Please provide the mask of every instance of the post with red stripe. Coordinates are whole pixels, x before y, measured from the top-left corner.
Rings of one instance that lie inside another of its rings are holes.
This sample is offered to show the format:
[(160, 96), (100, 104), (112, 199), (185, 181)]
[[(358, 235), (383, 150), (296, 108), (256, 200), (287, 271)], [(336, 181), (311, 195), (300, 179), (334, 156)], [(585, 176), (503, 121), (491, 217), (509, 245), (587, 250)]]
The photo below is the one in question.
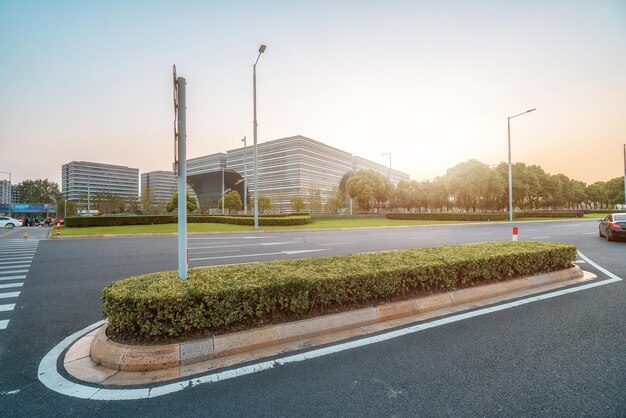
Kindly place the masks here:
[(517, 242), (518, 240), (518, 227), (513, 227), (513, 231), (512, 240), (513, 242)]
[(60, 235), (60, 227), (61, 223), (60, 220), (57, 220), (56, 231), (56, 235)]

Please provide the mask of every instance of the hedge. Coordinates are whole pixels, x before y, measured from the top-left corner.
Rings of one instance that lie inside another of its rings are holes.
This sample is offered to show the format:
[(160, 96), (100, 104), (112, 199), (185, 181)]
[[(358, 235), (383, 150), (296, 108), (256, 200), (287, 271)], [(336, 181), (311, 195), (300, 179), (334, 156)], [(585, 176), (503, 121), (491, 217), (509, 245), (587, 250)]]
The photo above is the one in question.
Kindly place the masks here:
[[(509, 220), (509, 212), (421, 212), (419, 213), (389, 213), (386, 215), (388, 219), (403, 220), (430, 220), (453, 221), (498, 221)], [(583, 211), (556, 212), (548, 211), (530, 211), (528, 212), (514, 212), (514, 218), (531, 218), (533, 217), (556, 218), (583, 217)]]
[(497, 242), (424, 248), (374, 253), (269, 262), (190, 269), (186, 281), (179, 280), (175, 271), (148, 274), (114, 282), (106, 286), (101, 295), (104, 314), (109, 322), (108, 329), (116, 339), (137, 342), (163, 341), (191, 335), (207, 335), (335, 311), (454, 289), (492, 281), (499, 281), (568, 268), (577, 255), (574, 245), (540, 242)]
[[(108, 226), (135, 225), (144, 225), (159, 224), (176, 223), (178, 218), (174, 215), (149, 215), (147, 216), (101, 216), (79, 217), (71, 217), (65, 218), (64, 222), (65, 226), (73, 227)], [(222, 223), (240, 225), (254, 225), (254, 218), (250, 216), (235, 216), (205, 215), (190, 215), (186, 218), (188, 223)], [(311, 223), (311, 219), (309, 215), (299, 215), (279, 216), (269, 216), (263, 215), (259, 217), (259, 225), (264, 226), (269, 226), (276, 225), (283, 226), (302, 225)]]

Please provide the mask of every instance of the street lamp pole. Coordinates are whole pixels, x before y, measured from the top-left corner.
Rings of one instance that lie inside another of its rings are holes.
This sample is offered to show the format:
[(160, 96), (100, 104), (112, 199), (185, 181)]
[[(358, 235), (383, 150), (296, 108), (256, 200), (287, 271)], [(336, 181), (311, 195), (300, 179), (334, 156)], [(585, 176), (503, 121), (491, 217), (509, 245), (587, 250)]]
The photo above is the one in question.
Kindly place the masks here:
[(223, 216), (225, 212), (224, 209), (224, 168), (222, 165), (222, 188), (221, 209), (221, 213)]
[(624, 144), (624, 200), (625, 208), (623, 209), (626, 209), (626, 144)]
[(241, 142), (244, 142), (244, 197), (243, 195), (244, 201), (244, 214), (247, 215), (247, 147), (246, 149), (247, 143), (245, 135)]
[(266, 45), (260, 45), (257, 58), (253, 66), (253, 111), (254, 115), (253, 128), (253, 143), (254, 165), (254, 229), (258, 230), (259, 225), (258, 218), (258, 162), (257, 139), (257, 126), (256, 103), (256, 66), (261, 55), (266, 50)]
[(507, 127), (508, 129), (508, 181), (509, 203), (509, 221), (512, 222), (513, 220), (513, 205), (512, 182), (512, 172), (511, 149), (510, 122), (514, 118), (522, 115), (537, 110), (534, 108), (513, 116), (508, 117)]

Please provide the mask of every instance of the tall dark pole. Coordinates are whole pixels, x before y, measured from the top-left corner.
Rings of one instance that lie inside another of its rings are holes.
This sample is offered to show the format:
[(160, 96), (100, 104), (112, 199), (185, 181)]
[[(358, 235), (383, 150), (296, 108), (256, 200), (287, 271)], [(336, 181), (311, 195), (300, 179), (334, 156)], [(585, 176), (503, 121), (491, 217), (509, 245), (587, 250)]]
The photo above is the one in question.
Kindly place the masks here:
[(259, 226), (258, 217), (258, 162), (257, 139), (257, 126), (256, 103), (256, 66), (261, 55), (265, 51), (266, 47), (265, 45), (261, 45), (258, 51), (259, 52), (256, 60), (253, 66), (253, 114), (254, 118), (253, 125), (253, 144), (254, 166), (254, 229), (257, 230)]
[[(626, 144), (624, 144), (624, 201), (625, 207), (626, 205)], [(623, 209), (626, 209), (626, 207), (625, 208)]]
[(509, 221), (512, 222), (513, 220), (513, 207), (512, 184), (512, 172), (511, 149), (510, 122), (510, 120), (514, 118), (533, 111), (537, 109), (533, 108), (519, 114), (509, 117), (508, 118), (508, 163), (508, 175), (509, 209)]

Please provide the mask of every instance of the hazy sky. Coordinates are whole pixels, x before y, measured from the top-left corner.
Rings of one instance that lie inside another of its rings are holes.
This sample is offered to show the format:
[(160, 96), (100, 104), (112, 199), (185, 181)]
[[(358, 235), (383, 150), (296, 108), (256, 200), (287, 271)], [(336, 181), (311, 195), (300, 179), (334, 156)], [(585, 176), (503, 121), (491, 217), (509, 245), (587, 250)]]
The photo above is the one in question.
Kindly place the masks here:
[(392, 152), (392, 165), (418, 180), (438, 177), (454, 164), (474, 158), (492, 165), (507, 159), (507, 117), (535, 107), (537, 111), (512, 120), (512, 160), (541, 165), (546, 171), (589, 182), (623, 176), (623, 145), (626, 141), (626, 1), (468, 1), (163, 1), (0, 1), (0, 171), (11, 171), (13, 182), (44, 177), (60, 183), (62, 164), (75, 160), (127, 165), (143, 171), (170, 170), (173, 159), (172, 63), (188, 83), (188, 158), (239, 148), (244, 134), (252, 143), (252, 68), (260, 43), (268, 46), (257, 67), (259, 142), (300, 134), (384, 164), (389, 160), (380, 153)]

